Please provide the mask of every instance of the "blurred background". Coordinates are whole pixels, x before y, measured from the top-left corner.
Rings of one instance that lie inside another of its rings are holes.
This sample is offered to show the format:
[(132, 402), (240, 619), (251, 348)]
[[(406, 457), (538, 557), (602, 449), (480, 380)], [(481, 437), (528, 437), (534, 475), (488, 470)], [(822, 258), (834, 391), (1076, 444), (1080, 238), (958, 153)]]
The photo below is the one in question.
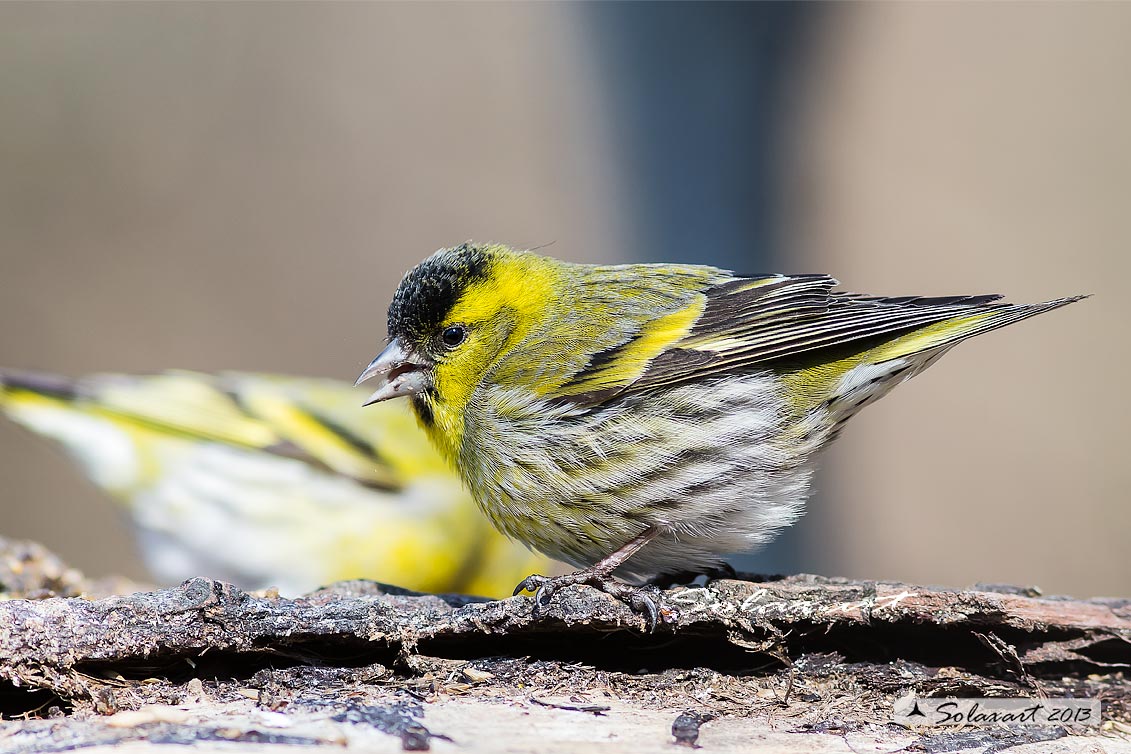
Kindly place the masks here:
[[(857, 418), (825, 458), (818, 494), (804, 520), (748, 567), (963, 586), (979, 582), (1031, 584), (1078, 596), (1131, 594), (1129, 411), (1121, 393), (1131, 378), (1126, 281), (1131, 274), (1131, 4), (433, 4), (3, 3), (0, 20), (0, 366), (62, 373), (251, 370), (353, 379), (384, 338), (384, 308), (403, 271), (433, 250), (469, 239), (501, 241), (576, 261), (695, 260), (748, 271), (829, 272), (851, 290), (885, 295), (1001, 292), (1022, 303), (1091, 292), (1089, 301), (970, 342)], [(87, 572), (146, 576), (120, 513), (53, 445), (0, 421), (0, 535), (41, 540)]]

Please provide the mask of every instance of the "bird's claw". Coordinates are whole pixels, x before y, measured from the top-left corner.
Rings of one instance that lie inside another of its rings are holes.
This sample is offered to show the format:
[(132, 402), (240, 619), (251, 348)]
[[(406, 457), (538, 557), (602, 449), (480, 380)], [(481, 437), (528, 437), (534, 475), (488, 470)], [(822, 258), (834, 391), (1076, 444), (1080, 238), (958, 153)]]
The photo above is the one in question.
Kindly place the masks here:
[(545, 608), (549, 603), (556, 589), (552, 582), (547, 581), (540, 586), (535, 593), (534, 598), (535, 603), (538, 608)]
[(512, 596), (516, 596), (525, 591), (536, 591), (547, 578), (536, 574), (531, 574), (522, 580), (514, 589)]
[(532, 574), (518, 584), (513, 592), (512, 596), (516, 596), (522, 592), (527, 591), (534, 592), (534, 600), (536, 608), (542, 608), (546, 606), (560, 585), (553, 578)]
[(550, 577), (534, 574), (527, 577), (517, 585), (513, 594), (517, 595), (525, 590), (534, 592), (534, 608), (535, 612), (546, 607), (556, 592), (562, 587), (570, 585), (583, 584), (591, 586), (617, 599), (645, 618), (647, 630), (650, 634), (658, 624), (662, 615), (667, 621), (669, 614), (674, 615), (674, 611), (662, 611), (659, 606), (661, 599), (660, 590), (652, 586), (633, 586), (613, 579), (605, 574), (581, 572), (555, 577)]
[(634, 611), (645, 614), (648, 632), (652, 634), (659, 621), (659, 609), (653, 596), (646, 593), (642, 590), (637, 590), (632, 596), (630, 604)]

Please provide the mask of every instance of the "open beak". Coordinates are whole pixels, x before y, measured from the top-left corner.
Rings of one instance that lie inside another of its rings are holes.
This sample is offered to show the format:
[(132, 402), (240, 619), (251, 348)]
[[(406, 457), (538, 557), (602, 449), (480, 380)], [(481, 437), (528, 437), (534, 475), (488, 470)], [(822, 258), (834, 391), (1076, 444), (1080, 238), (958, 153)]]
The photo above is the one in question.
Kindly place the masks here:
[(375, 377), (380, 377), (380, 382), (378, 388), (363, 405), (367, 405), (397, 397), (415, 395), (427, 388), (429, 364), (417, 355), (398, 338), (394, 338), (382, 352), (369, 364), (356, 381), (355, 386)]

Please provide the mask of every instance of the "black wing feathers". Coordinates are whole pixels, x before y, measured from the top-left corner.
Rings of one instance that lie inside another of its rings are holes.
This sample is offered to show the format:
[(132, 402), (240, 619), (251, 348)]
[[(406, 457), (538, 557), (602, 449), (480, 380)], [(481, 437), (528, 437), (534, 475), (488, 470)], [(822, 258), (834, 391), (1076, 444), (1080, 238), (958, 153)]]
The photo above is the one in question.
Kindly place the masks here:
[[(871, 347), (878, 340), (894, 338), (932, 324), (985, 312), (996, 315), (971, 333), (981, 332), (1048, 309), (1048, 305), (1018, 306), (1002, 302), (1000, 294), (932, 297), (911, 296), (883, 297), (831, 291), (838, 282), (825, 274), (735, 279), (706, 290), (707, 306), (687, 337), (653, 360), (647, 371), (625, 390), (634, 392), (737, 371), (803, 356), (811, 357), (817, 351), (859, 343), (861, 348)], [(940, 337), (940, 344), (952, 344), (966, 335), (951, 339)]]

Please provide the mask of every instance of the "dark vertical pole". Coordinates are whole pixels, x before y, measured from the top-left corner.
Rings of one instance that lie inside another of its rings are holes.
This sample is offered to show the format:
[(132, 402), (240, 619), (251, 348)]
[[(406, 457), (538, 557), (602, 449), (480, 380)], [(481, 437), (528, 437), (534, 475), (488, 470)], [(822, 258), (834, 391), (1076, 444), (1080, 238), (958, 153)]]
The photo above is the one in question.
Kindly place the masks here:
[[(779, 145), (791, 121), (793, 75), (805, 53), (806, 31), (820, 11), (820, 5), (784, 3), (655, 3), (611, 2), (586, 5), (583, 13), (605, 89), (606, 127), (612, 130), (625, 192), (617, 211), (627, 214), (631, 257), (643, 261), (703, 262), (744, 272), (790, 269), (780, 252)], [(735, 559), (737, 567), (765, 572), (793, 570), (801, 565), (797, 534), (787, 531), (775, 544), (754, 555)]]

